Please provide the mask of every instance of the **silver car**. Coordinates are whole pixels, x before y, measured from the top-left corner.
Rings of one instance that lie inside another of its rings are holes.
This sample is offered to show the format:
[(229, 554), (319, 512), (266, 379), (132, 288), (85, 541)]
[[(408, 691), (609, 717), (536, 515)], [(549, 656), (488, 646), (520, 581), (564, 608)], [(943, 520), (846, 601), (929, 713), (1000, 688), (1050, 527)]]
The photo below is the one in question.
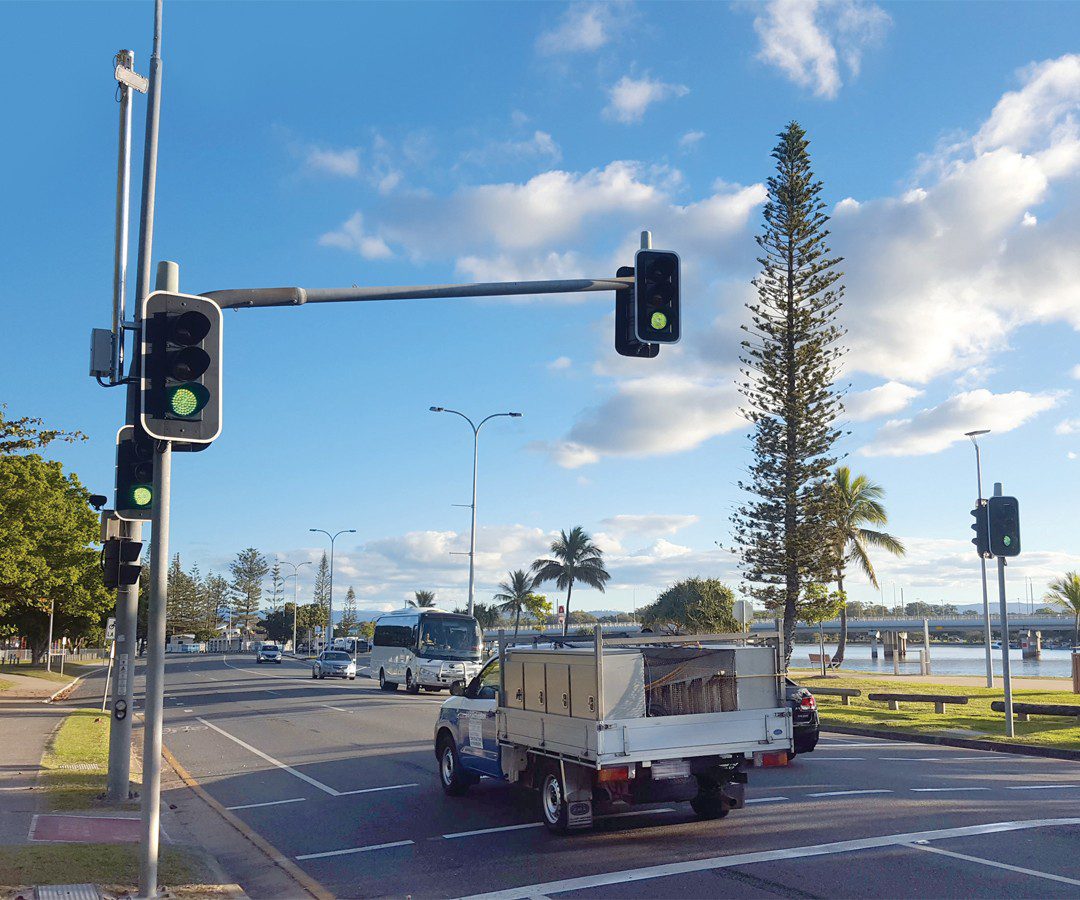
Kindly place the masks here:
[(319, 654), (312, 666), (312, 678), (339, 677), (355, 680), (356, 676), (356, 664), (347, 652), (334, 650), (326, 650)]
[(264, 662), (273, 662), (279, 664), (282, 662), (282, 653), (281, 649), (278, 645), (271, 643), (264, 643), (257, 652), (257, 662), (260, 664)]

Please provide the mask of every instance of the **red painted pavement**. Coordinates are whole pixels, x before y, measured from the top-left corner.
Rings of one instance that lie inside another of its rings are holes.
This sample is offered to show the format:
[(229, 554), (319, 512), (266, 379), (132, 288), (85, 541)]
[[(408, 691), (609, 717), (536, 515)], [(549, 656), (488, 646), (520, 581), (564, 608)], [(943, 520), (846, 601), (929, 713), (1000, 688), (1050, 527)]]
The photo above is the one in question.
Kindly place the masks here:
[(107, 843), (138, 843), (140, 834), (140, 819), (131, 818), (61, 815), (35, 815), (27, 838), (32, 841)]

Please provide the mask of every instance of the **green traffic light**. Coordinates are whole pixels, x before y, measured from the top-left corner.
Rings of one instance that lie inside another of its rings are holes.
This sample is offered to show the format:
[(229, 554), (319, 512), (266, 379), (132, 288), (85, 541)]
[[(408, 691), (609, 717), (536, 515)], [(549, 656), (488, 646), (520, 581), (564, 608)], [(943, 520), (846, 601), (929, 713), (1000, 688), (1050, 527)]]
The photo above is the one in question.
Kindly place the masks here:
[(167, 400), (169, 413), (173, 416), (187, 418), (195, 415), (203, 409), (209, 400), (209, 393), (204, 386), (195, 383), (185, 383), (172, 388), (168, 391)]
[(650, 322), (652, 329), (659, 331), (665, 329), (669, 323), (667, 317), (663, 312), (657, 311), (652, 314)]
[(149, 506), (152, 501), (152, 489), (144, 485), (136, 485), (132, 491), (132, 500), (135, 507), (142, 508)]
[(1010, 536), (1006, 535), (1003, 538), (1003, 542), (1006, 547), (1011, 546), (1012, 540)]

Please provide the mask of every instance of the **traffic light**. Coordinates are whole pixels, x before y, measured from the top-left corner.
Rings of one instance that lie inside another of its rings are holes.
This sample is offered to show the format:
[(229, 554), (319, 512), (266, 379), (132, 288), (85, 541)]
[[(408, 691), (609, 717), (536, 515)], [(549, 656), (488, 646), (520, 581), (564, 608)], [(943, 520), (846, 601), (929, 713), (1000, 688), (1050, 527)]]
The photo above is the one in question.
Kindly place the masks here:
[(981, 558), (990, 558), (989, 540), (987, 520), (987, 500), (979, 498), (976, 508), (970, 511), (975, 521), (970, 527), (977, 533), (971, 541), (976, 547), (977, 553)]
[(996, 556), (1009, 557), (1019, 555), (1021, 547), (1018, 499), (1014, 497), (1006, 496), (989, 497), (987, 514), (990, 552)]
[(117, 432), (115, 492), (115, 511), (118, 517), (127, 520), (149, 521), (151, 517), (153, 496), (153, 439), (137, 426), (126, 425)]
[(221, 432), (221, 395), (222, 311), (215, 302), (206, 298), (158, 290), (147, 297), (142, 307), (142, 347), (141, 422), (145, 432), (156, 439), (195, 444), (210, 444)]
[(103, 578), (105, 587), (112, 589), (134, 585), (138, 582), (141, 566), (139, 562), (143, 543), (121, 538), (112, 538), (105, 542), (103, 550)]
[[(615, 348), (620, 355), (631, 357), (653, 358), (657, 356), (660, 348), (658, 344), (648, 344), (638, 341), (635, 335), (634, 314), (634, 288), (628, 285), (626, 289), (615, 291)], [(623, 267), (617, 269), (617, 277), (634, 277), (634, 267)]]
[(634, 304), (635, 320), (635, 335), (638, 341), (648, 344), (678, 342), (681, 336), (680, 319), (680, 260), (675, 252), (642, 249), (636, 253), (634, 270), (635, 278)]

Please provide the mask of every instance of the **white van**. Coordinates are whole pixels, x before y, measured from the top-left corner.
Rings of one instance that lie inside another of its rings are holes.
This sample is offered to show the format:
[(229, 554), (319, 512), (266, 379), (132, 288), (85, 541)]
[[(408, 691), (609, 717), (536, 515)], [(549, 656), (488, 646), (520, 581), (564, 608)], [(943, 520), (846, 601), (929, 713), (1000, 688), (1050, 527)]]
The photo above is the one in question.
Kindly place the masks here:
[(376, 620), (370, 666), (371, 673), (376, 673), (382, 690), (393, 691), (402, 683), (408, 692), (415, 694), (422, 688), (429, 690), (448, 690), (455, 682), (468, 683), (481, 669), (482, 635), (475, 618), (432, 608), (408, 608), (382, 615)]

